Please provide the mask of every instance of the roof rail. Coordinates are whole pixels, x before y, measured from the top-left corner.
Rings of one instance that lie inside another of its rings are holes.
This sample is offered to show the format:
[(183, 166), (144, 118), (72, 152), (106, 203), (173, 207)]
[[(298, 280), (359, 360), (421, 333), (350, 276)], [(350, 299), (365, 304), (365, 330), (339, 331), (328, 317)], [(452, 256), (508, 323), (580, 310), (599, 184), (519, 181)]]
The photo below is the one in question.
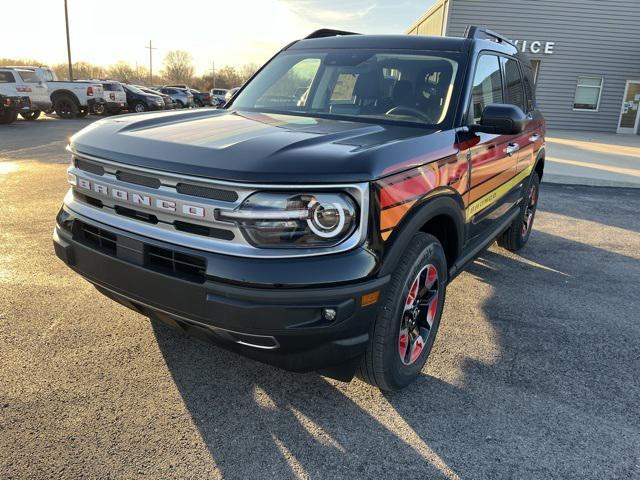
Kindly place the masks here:
[(515, 46), (515, 43), (510, 39), (487, 28), (482, 26), (476, 26), (468, 25), (465, 32), (465, 37), (472, 39), (486, 39), (494, 41), (498, 43), (506, 43)]
[(323, 38), (336, 36), (357, 35), (361, 34), (354, 32), (345, 31), (330, 29), (320, 29), (313, 32), (304, 38), (305, 39)]

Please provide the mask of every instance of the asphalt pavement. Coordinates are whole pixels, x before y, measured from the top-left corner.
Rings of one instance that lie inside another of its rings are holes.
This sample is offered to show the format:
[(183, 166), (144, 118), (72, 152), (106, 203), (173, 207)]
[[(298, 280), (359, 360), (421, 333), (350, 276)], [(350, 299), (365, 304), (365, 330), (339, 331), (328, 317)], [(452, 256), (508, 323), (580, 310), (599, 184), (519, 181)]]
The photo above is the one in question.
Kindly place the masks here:
[(66, 189), (64, 139), (90, 120), (46, 120), (0, 128), (0, 469), (0, 479), (98, 478), (359, 479), (388, 478), (543, 479), (640, 479), (640, 190), (542, 184), (539, 213), (528, 246), (517, 255), (493, 246), (449, 286), (444, 316), (431, 358), (418, 381), (402, 392), (386, 395), (358, 380), (346, 384), (314, 374), (292, 374), (243, 358), (160, 325), (109, 301), (55, 258), (50, 238), (56, 213)]

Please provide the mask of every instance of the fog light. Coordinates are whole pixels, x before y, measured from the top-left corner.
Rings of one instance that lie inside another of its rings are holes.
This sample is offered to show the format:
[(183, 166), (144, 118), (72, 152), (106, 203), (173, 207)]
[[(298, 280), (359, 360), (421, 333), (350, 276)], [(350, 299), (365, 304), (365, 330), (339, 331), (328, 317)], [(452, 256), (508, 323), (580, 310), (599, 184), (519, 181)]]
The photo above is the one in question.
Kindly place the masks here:
[(331, 322), (335, 320), (337, 316), (337, 313), (335, 309), (331, 308), (324, 308), (322, 311), (322, 316), (324, 320), (329, 321)]

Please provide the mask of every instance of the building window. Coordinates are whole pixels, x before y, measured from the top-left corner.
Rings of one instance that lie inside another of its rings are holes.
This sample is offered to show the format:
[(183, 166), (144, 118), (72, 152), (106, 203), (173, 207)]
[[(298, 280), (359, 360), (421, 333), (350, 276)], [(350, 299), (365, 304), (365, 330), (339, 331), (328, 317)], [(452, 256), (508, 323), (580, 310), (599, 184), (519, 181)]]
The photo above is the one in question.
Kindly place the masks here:
[(590, 77), (582, 76), (578, 78), (574, 101), (574, 110), (598, 111), (603, 81), (603, 77)]

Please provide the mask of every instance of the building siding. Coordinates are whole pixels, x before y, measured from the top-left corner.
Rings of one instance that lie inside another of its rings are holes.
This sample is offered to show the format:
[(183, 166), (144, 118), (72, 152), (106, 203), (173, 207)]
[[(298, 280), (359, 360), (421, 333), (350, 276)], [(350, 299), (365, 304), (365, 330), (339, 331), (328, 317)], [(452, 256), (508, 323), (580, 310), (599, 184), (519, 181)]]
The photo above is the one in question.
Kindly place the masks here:
[[(484, 25), (514, 39), (530, 41), (554, 42), (553, 55), (527, 52), (530, 59), (541, 61), (537, 87), (538, 104), (546, 118), (549, 127), (556, 128), (616, 132), (625, 88), (626, 80), (640, 80), (640, 0), (566, 0), (561, 2), (556, 0), (449, 0), (448, 17), (446, 21), (446, 36), (462, 36), (468, 24)], [(573, 104), (578, 76), (603, 77), (603, 87), (598, 111), (573, 111)], [(414, 25), (414, 30), (418, 30), (420, 25)]]

